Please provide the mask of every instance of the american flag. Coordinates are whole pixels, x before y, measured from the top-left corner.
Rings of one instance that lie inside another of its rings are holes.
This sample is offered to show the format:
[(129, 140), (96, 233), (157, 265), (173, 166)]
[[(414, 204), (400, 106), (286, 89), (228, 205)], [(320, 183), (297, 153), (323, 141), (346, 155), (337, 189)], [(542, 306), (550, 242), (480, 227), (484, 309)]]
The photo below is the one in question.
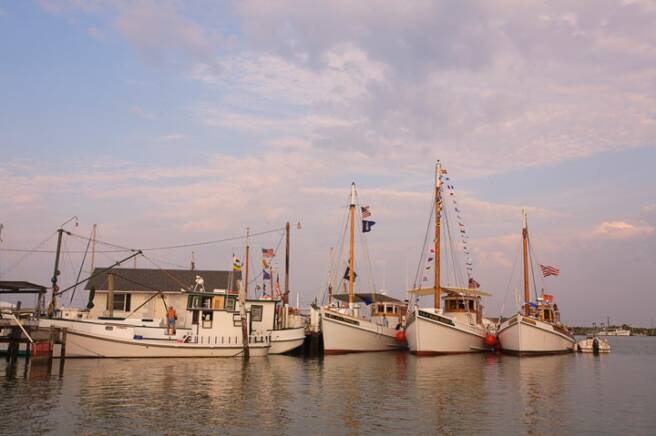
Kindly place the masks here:
[(367, 218), (371, 216), (371, 212), (369, 210), (370, 206), (366, 205), (368, 206), (362, 206), (361, 208), (362, 216), (363, 218)]
[(540, 265), (542, 264), (538, 265), (540, 266), (542, 273), (543, 277), (554, 276), (558, 276), (560, 272), (558, 268), (551, 266)]
[(480, 284), (472, 277), (470, 277), (469, 280), (469, 288), (472, 289), (476, 289), (480, 288)]

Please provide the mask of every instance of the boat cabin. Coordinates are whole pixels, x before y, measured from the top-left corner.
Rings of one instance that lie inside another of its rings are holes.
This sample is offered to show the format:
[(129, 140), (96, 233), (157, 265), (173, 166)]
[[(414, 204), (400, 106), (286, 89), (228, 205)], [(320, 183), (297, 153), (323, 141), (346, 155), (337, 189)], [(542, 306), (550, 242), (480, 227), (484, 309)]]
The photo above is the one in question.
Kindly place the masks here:
[[(363, 303), (369, 307), (370, 316), (372, 321), (379, 325), (391, 328), (399, 328), (404, 324), (407, 313), (407, 303), (384, 294), (370, 293), (357, 293), (352, 296), (355, 303)], [(335, 294), (331, 297), (338, 301), (348, 303), (349, 299), (348, 294)]]
[(455, 293), (447, 293), (443, 300), (443, 313), (465, 322), (480, 324), (482, 323), (482, 313), (481, 296), (464, 295), (459, 295)]
[[(200, 336), (214, 334), (227, 330), (233, 333), (241, 334), (241, 319), (240, 308), (237, 294), (223, 291), (214, 291), (208, 292), (201, 290), (195, 290), (188, 293), (186, 310), (191, 314), (191, 326), (192, 334)], [(248, 331), (252, 334), (258, 334), (265, 335), (273, 328), (278, 300), (259, 300), (246, 300), (246, 314), (248, 326)]]

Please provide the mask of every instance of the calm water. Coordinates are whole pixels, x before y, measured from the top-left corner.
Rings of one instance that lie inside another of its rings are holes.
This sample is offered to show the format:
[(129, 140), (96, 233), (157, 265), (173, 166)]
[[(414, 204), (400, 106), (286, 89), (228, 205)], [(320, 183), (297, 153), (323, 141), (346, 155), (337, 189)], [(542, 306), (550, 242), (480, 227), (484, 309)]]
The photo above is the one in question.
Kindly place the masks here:
[(0, 434), (37, 433), (74, 434), (246, 434), (258, 432), (277, 434), (326, 434), (405, 433), (412, 432), (456, 434), (562, 434), (585, 433), (620, 434), (656, 434), (656, 337), (609, 338), (614, 350), (609, 356), (576, 355), (524, 358), (491, 354), (416, 358), (406, 353), (382, 353), (336, 356), (313, 359), (279, 356), (252, 359), (247, 365), (235, 359), (67, 360), (63, 378), (35, 370), (24, 379), (20, 365), (15, 376), (7, 376), (4, 358), (0, 364)]

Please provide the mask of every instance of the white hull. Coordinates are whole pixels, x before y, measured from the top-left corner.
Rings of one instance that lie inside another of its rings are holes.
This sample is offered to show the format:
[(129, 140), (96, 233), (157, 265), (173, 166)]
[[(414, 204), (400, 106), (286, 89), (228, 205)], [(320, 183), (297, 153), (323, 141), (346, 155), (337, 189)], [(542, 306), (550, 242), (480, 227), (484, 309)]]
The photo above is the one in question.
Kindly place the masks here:
[(269, 350), (269, 354), (283, 354), (291, 351), (303, 345), (305, 338), (305, 327), (298, 327), (296, 328), (290, 328), (278, 330), (273, 330), (271, 333), (271, 346)]
[(553, 354), (569, 352), (574, 351), (576, 343), (574, 338), (566, 331), (557, 327), (552, 324), (518, 314), (501, 324), (498, 333), (498, 338), (502, 351), (520, 355), (530, 355)]
[[(99, 324), (52, 320), (42, 320), (39, 328), (48, 328), (50, 325), (67, 328), (66, 349), (66, 357), (148, 358), (159, 357), (230, 357), (243, 356), (243, 348), (240, 336), (207, 336), (194, 338), (194, 343), (182, 342), (176, 339), (136, 339), (134, 334), (135, 328), (128, 326), (116, 326), (110, 331), (105, 332), (106, 325)], [(268, 336), (252, 336), (249, 345), (249, 356), (266, 356), (271, 345)], [(55, 347), (55, 357), (59, 357), (59, 347)]]
[(484, 343), (487, 331), (483, 325), (471, 325), (438, 313), (432, 308), (415, 309), (409, 318), (409, 322), (406, 328), (406, 335), (410, 352), (419, 355), (432, 355), (465, 353), (487, 351), (491, 350)]
[(606, 331), (601, 331), (597, 332), (597, 336), (631, 336), (631, 330), (630, 330), (616, 329), (618, 330)]
[(328, 309), (321, 308), (321, 322), (325, 354), (337, 354), (355, 352), (387, 351), (405, 348), (405, 342), (400, 342), (395, 339), (398, 330), (378, 325), (368, 320), (354, 317)]
[[(577, 351), (584, 353), (594, 353), (594, 342), (595, 338), (587, 338), (582, 340), (577, 343)], [(596, 338), (598, 342), (598, 353), (610, 353), (611, 349), (610, 345), (604, 339)]]

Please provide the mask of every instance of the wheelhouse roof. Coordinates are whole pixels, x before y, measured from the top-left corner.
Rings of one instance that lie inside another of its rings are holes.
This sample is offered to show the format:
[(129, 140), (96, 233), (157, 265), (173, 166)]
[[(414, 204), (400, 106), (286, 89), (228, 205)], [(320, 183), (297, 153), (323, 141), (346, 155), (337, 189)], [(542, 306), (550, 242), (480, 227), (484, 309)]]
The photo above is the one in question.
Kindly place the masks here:
[[(491, 294), (480, 290), (476, 289), (453, 287), (441, 287), (442, 292), (443, 292), (448, 296), (461, 296), (476, 297), (491, 296)], [(432, 288), (418, 288), (409, 290), (408, 292), (416, 296), (424, 296), (433, 295), (435, 289), (431, 287)]]
[[(372, 293), (354, 293), (354, 302), (363, 302), (367, 305), (374, 303), (386, 303), (405, 304), (404, 302), (393, 297), (384, 294)], [(349, 301), (349, 294), (334, 294), (332, 297), (338, 300), (338, 301), (347, 302)]]

